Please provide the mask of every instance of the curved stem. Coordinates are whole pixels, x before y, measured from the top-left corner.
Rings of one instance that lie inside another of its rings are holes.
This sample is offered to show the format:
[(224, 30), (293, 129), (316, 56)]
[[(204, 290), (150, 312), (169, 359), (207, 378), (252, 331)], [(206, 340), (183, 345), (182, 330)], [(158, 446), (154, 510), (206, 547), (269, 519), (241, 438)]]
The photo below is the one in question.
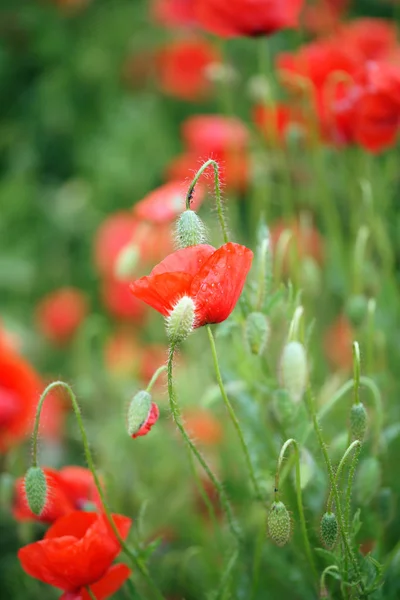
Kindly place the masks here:
[(214, 485), (219, 495), (221, 505), (226, 514), (229, 525), (232, 535), (241, 541), (240, 532), (234, 518), (230, 504), (223, 487), (214, 474), (192, 440), (191, 440), (184, 427), (179, 406), (177, 402), (173, 382), (173, 362), (175, 347), (172, 345), (169, 352), (167, 373), (168, 375), (168, 393), (171, 412), (174, 420), (185, 442), (194, 456), (203, 468), (209, 478)]
[(146, 389), (146, 392), (150, 393), (152, 389), (158, 378), (162, 373), (167, 371), (167, 367), (166, 365), (162, 365), (156, 370), (151, 379)]
[(110, 526), (122, 549), (129, 558), (133, 565), (137, 568), (153, 591), (155, 596), (160, 600), (165, 599), (150, 576), (146, 565), (129, 547), (121, 536), (115, 524), (100, 481), (95, 468), (79, 406), (74, 393), (71, 388), (67, 383), (60, 381), (56, 381), (47, 386), (41, 396), (37, 407), (33, 434), (32, 453), (32, 465), (37, 468), (37, 456), (38, 436), (40, 417), (44, 401), (50, 392), (56, 387), (60, 387), (66, 390), (69, 396), (79, 428), (84, 449), (85, 458), (89, 469), (92, 473), (95, 485), (100, 497), (104, 511)]
[(190, 210), (191, 203), (196, 185), (201, 176), (208, 167), (212, 166), (214, 171), (214, 183), (216, 204), (218, 217), (223, 235), (224, 243), (229, 242), (228, 228), (226, 222), (222, 205), (221, 189), (219, 175), (219, 165), (214, 159), (208, 159), (197, 172), (192, 182), (189, 187), (186, 197), (186, 209)]
[(329, 565), (329, 566), (325, 568), (321, 575), (320, 580), (320, 585), (321, 597), (324, 597), (321, 595), (325, 592), (326, 588), (325, 582), (326, 576), (326, 575), (331, 574), (332, 574), (333, 571), (338, 572), (339, 572), (339, 567), (336, 565)]
[(217, 379), (222, 397), (227, 409), (240, 441), (250, 475), (256, 494), (257, 500), (263, 500), (263, 496), (253, 469), (249, 451), (241, 428), (238, 419), (225, 390), (219, 366), (214, 337), (210, 325), (207, 325), (207, 331), (210, 343), (216, 377)]
[[(358, 447), (360, 450), (361, 446), (361, 442), (358, 440), (354, 440), (350, 445), (345, 452), (339, 464), (335, 474), (335, 484), (337, 487), (342, 472), (345, 465), (350, 455), (354, 448)], [(328, 497), (327, 504), (327, 512), (331, 512), (333, 500), (333, 490), (331, 489)]]
[(280, 474), (286, 450), (292, 445), (295, 453), (296, 469), (296, 494), (299, 514), (301, 527), (306, 554), (316, 581), (318, 576), (313, 557), (310, 544), (308, 537), (303, 504), (302, 500), (301, 483), (300, 456), (299, 447), (297, 441), (292, 438), (286, 441), (282, 447), (279, 455), (275, 480), (275, 501), (278, 501), (279, 496)]
[(311, 390), (309, 388), (306, 395), (306, 400), (308, 409), (313, 422), (313, 425), (318, 442), (325, 461), (336, 506), (336, 510), (341, 536), (345, 550), (353, 567), (357, 579), (357, 583), (363, 595), (365, 588), (362, 579), (362, 575), (357, 561), (351, 546), (345, 524), (341, 506), (339, 493), (336, 484), (334, 471), (328, 453), (326, 444), (323, 437), (321, 428), (318, 421), (314, 405), (314, 401), (311, 394)]

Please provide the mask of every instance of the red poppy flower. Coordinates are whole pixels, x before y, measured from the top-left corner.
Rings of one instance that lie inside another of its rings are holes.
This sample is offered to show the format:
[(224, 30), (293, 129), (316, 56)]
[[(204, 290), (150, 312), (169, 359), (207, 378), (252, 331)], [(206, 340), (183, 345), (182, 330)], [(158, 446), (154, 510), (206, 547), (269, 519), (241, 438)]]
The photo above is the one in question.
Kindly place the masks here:
[[(41, 541), (30, 544), (20, 549), (18, 555), (23, 569), (31, 576), (43, 582), (65, 591), (64, 600), (71, 598), (86, 598), (84, 587), (98, 586), (99, 598), (106, 598), (120, 587), (129, 575), (128, 568), (122, 569), (118, 564), (112, 571), (111, 564), (120, 551), (120, 545), (104, 515), (95, 513), (76, 511), (61, 518), (50, 527)], [(113, 520), (122, 538), (126, 538), (131, 524), (131, 519), (121, 515), (113, 515)]]
[(18, 478), (15, 484), (15, 488), (13, 506), (13, 514), (16, 519), (20, 521), (35, 520), (50, 523), (71, 512), (82, 509), (86, 504), (91, 503), (96, 504), (100, 509), (101, 501), (94, 483), (93, 477), (90, 471), (84, 467), (74, 466), (67, 466), (58, 471), (48, 467), (42, 468), (45, 474), (47, 485), (47, 496), (45, 506), (43, 513), (39, 516), (32, 513), (28, 505), (24, 485), (24, 477)]
[(195, 115), (185, 120), (182, 127), (182, 134), (184, 142), (188, 150), (198, 155), (209, 155), (233, 152), (241, 152), (247, 149), (250, 137), (249, 132), (245, 124), (237, 118), (229, 117), (223, 117), (219, 115)]
[(132, 437), (134, 439), (141, 436), (145, 436), (151, 429), (152, 427), (157, 421), (159, 417), (159, 409), (156, 403), (153, 402), (146, 420), (141, 427)]
[(205, 98), (212, 89), (211, 83), (207, 75), (207, 67), (221, 61), (220, 54), (208, 41), (199, 39), (178, 40), (161, 49), (156, 58), (157, 73), (159, 86), (164, 93), (185, 100), (193, 101)]
[[(188, 184), (181, 181), (172, 181), (159, 187), (148, 194), (138, 203), (134, 207), (134, 214), (141, 219), (156, 223), (164, 223), (174, 221), (177, 216), (185, 209), (185, 201)], [(205, 190), (201, 185), (197, 185), (191, 205), (192, 210), (198, 210), (205, 196)]]
[(22, 440), (29, 434), (36, 406), (43, 386), (39, 376), (31, 366), (19, 355), (4, 346), (0, 346), (0, 452), (6, 452), (9, 448)]
[(195, 6), (193, 0), (155, 0), (153, 4), (153, 15), (156, 20), (166, 27), (189, 27), (195, 25)]
[(340, 22), (340, 18), (348, 5), (348, 0), (319, 0), (318, 2), (305, 6), (302, 18), (303, 24), (306, 30), (311, 33), (319, 35), (329, 33), (335, 30), (338, 26)]
[(65, 344), (71, 340), (87, 314), (88, 310), (87, 300), (84, 294), (78, 289), (70, 287), (71, 288), (63, 288), (53, 291), (42, 299), (36, 307), (36, 319), (39, 330), (44, 336), (52, 342), (58, 344)]
[(397, 37), (395, 23), (383, 19), (373, 18), (361, 18), (349, 22), (343, 25), (338, 32), (338, 37), (334, 40), (339, 44), (343, 44), (343, 48), (352, 46), (357, 49), (365, 60), (380, 60), (385, 58), (397, 45)]
[(324, 340), (324, 348), (326, 357), (333, 367), (347, 371), (351, 369), (353, 362), (352, 345), (354, 337), (354, 332), (347, 318), (344, 315), (340, 315), (334, 322), (325, 333)]
[(205, 445), (215, 445), (221, 442), (223, 435), (223, 429), (219, 420), (215, 417), (211, 411), (203, 408), (185, 410), (184, 415), (185, 427), (193, 439)]
[(297, 27), (300, 13), (304, 0), (196, 0), (195, 4), (196, 8), (195, 15), (200, 25), (206, 30), (223, 37), (252, 36), (270, 35), (282, 29)]
[(302, 132), (306, 133), (306, 126), (304, 118), (302, 118), (300, 113), (290, 106), (281, 104), (271, 108), (264, 105), (259, 105), (254, 108), (254, 119), (256, 123), (261, 129), (262, 133), (268, 142), (273, 144), (280, 143), (285, 144), (291, 128), (295, 128)]
[(199, 327), (209, 323), (218, 323), (225, 320), (230, 315), (236, 304), (242, 291), (246, 277), (251, 266), (253, 253), (245, 247), (235, 243), (228, 243), (217, 250), (209, 245), (201, 245), (185, 248), (172, 253), (154, 268), (149, 277), (143, 277), (132, 284), (131, 289), (135, 297), (139, 298), (154, 308), (164, 316), (168, 316), (182, 296), (189, 296), (194, 302), (196, 313), (195, 327)]
[(129, 284), (124, 281), (120, 281), (110, 276), (101, 282), (101, 294), (103, 305), (110, 315), (116, 319), (123, 321), (127, 321), (139, 323), (144, 323), (145, 309), (141, 303), (136, 301), (129, 292)]

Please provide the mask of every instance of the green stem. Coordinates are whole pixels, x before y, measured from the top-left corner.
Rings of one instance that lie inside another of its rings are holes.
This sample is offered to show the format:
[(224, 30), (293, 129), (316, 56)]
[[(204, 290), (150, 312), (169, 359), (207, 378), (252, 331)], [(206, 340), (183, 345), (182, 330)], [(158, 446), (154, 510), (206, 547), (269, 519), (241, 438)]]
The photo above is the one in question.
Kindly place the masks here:
[(328, 453), (326, 444), (324, 440), (321, 428), (318, 421), (314, 405), (314, 401), (311, 394), (311, 390), (309, 388), (306, 395), (306, 400), (308, 409), (313, 422), (313, 427), (325, 461), (329, 477), (331, 488), (335, 499), (336, 509), (340, 532), (344, 547), (352, 565), (357, 579), (357, 584), (360, 588), (362, 595), (366, 589), (362, 580), (362, 575), (357, 561), (351, 546), (345, 524), (341, 506), (339, 493), (335, 481), (335, 476), (331, 462)]
[(189, 187), (186, 197), (186, 209), (190, 211), (191, 202), (197, 182), (201, 176), (208, 167), (212, 166), (214, 171), (214, 179), (215, 195), (218, 217), (223, 236), (224, 243), (229, 243), (229, 238), (228, 229), (224, 213), (222, 204), (221, 189), (219, 177), (219, 165), (214, 159), (208, 159), (197, 172), (192, 182)]
[(89, 585), (88, 587), (87, 585), (86, 590), (88, 593), (88, 594), (92, 600), (97, 600), (95, 595), (91, 589)]
[[(352, 496), (352, 487), (354, 479), (355, 471), (358, 460), (361, 450), (361, 443), (359, 443), (356, 449), (351, 462), (348, 478), (348, 481), (346, 493), (346, 497), (345, 512), (344, 516), (346, 531), (348, 532), (350, 529), (351, 498)], [(345, 577), (346, 582), (348, 579), (348, 558), (349, 557), (345, 556), (344, 567)]]
[(194, 463), (194, 458), (192, 453), (188, 447), (189, 460), (192, 473), (194, 479), (195, 479), (198, 490), (201, 497), (206, 507), (208, 512), (215, 531), (216, 536), (218, 533), (218, 522), (214, 507), (202, 483), (196, 470), (196, 467)]
[(115, 524), (100, 481), (95, 468), (79, 406), (74, 393), (71, 388), (67, 383), (61, 381), (57, 381), (48, 385), (42, 394), (39, 401), (36, 412), (33, 434), (32, 453), (32, 467), (38, 467), (37, 454), (39, 425), (42, 408), (45, 400), (49, 393), (56, 387), (60, 387), (66, 390), (69, 396), (79, 428), (84, 449), (85, 458), (90, 471), (92, 473), (95, 485), (100, 497), (104, 511), (110, 526), (121, 547), (132, 563), (135, 568), (137, 568), (153, 591), (158, 600), (164, 600), (163, 596), (150, 576), (146, 565), (128, 546), (120, 534)]
[(151, 379), (146, 389), (146, 392), (150, 393), (152, 389), (158, 378), (162, 373), (167, 371), (167, 367), (166, 365), (162, 365), (156, 370)]
[[(357, 447), (361, 449), (361, 442), (358, 440), (354, 440), (350, 445), (345, 452), (339, 464), (335, 474), (335, 484), (337, 487), (342, 472), (345, 465), (353, 449)], [(333, 494), (333, 490), (331, 489), (328, 497), (327, 504), (327, 512), (332, 512)]]
[(321, 597), (323, 597), (322, 594), (325, 593), (326, 589), (325, 578), (326, 580), (326, 575), (330, 574), (334, 571), (339, 573), (339, 567), (336, 565), (329, 565), (329, 566), (325, 568), (321, 575), (320, 580), (320, 587)]
[(174, 420), (185, 442), (194, 456), (203, 468), (209, 478), (214, 485), (219, 495), (221, 505), (226, 514), (230, 529), (233, 536), (240, 542), (241, 538), (240, 532), (234, 518), (230, 504), (222, 484), (218, 480), (199, 451), (196, 446), (187, 433), (183, 425), (180, 408), (177, 402), (176, 396), (173, 383), (173, 362), (175, 346), (171, 345), (169, 353), (167, 375), (168, 373), (168, 393), (171, 412)]
[(304, 513), (304, 509), (302, 500), (301, 483), (300, 456), (299, 447), (297, 441), (292, 438), (286, 441), (282, 447), (279, 455), (275, 480), (275, 501), (279, 500), (280, 473), (286, 451), (291, 444), (294, 448), (296, 465), (296, 494), (299, 514), (301, 527), (306, 554), (314, 576), (317, 581), (318, 575), (314, 561), (308, 536)]
[(210, 343), (214, 366), (216, 376), (222, 397), (236, 431), (239, 438), (254, 488), (258, 500), (263, 500), (263, 496), (255, 475), (251, 460), (249, 451), (238, 419), (226, 393), (219, 366), (214, 337), (210, 325), (207, 325), (207, 331)]

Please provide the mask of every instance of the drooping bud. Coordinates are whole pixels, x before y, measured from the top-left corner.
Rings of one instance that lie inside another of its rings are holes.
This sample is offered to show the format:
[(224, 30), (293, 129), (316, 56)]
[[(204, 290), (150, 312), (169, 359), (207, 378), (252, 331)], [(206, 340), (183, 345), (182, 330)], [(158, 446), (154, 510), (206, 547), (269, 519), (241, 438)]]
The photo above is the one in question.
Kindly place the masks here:
[(174, 308), (166, 319), (166, 325), (167, 333), (170, 343), (174, 345), (178, 344), (184, 341), (189, 335), (193, 331), (195, 319), (195, 306), (193, 300), (187, 296), (183, 296), (177, 303)]
[(206, 228), (203, 222), (193, 210), (183, 211), (177, 221), (176, 228), (176, 242), (179, 249), (200, 244), (208, 243)]
[(269, 322), (266, 316), (259, 312), (254, 312), (249, 314), (246, 320), (244, 333), (245, 339), (252, 354), (260, 356), (264, 351), (267, 345), (270, 333), (270, 327)]
[(326, 512), (322, 517), (320, 526), (321, 538), (323, 545), (329, 550), (333, 549), (336, 544), (338, 537), (338, 524), (336, 516), (333, 512)]
[(308, 377), (307, 360), (305, 348), (299, 341), (290, 341), (283, 349), (280, 368), (282, 385), (287, 391), (294, 402), (300, 401), (306, 389)]
[(146, 434), (151, 428), (157, 420), (159, 415), (159, 411), (157, 405), (152, 402), (152, 398), (150, 394), (144, 390), (141, 390), (134, 396), (129, 405), (127, 417), (127, 426), (128, 434), (133, 438), (135, 438)]
[(40, 467), (32, 467), (27, 470), (24, 482), (24, 487), (28, 505), (33, 514), (38, 516), (42, 515), (45, 507), (48, 494), (47, 493), (47, 484), (45, 475), (43, 471)]
[(372, 456), (364, 460), (360, 466), (355, 481), (355, 489), (357, 501), (361, 504), (364, 505), (368, 504), (374, 497), (377, 493), (379, 489), (381, 481), (381, 467), (380, 463), (376, 457)]
[(352, 439), (363, 441), (366, 433), (367, 427), (367, 422), (368, 418), (366, 410), (362, 402), (357, 403), (359, 404), (353, 404), (351, 408), (350, 417), (350, 428)]
[(138, 262), (139, 256), (139, 251), (138, 247), (130, 243), (122, 249), (118, 255), (115, 265), (114, 270), (114, 274), (116, 278), (120, 281), (126, 281), (131, 279), (134, 275), (136, 267)]
[(355, 327), (359, 327), (364, 321), (366, 317), (368, 308), (368, 301), (366, 297), (362, 294), (358, 294), (350, 297), (346, 304), (345, 311), (348, 318), (351, 324)]
[(284, 546), (289, 541), (291, 534), (291, 521), (289, 513), (285, 505), (280, 501), (275, 501), (272, 505), (267, 518), (268, 533), (272, 541), (279, 546)]

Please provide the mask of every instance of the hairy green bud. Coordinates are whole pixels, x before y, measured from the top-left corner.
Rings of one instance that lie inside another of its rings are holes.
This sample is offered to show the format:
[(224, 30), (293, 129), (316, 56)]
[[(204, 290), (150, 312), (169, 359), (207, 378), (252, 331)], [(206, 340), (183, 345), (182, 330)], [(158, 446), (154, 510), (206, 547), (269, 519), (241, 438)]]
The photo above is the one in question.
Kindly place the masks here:
[(281, 378), (283, 386), (286, 389), (293, 401), (297, 402), (300, 401), (306, 389), (308, 377), (307, 360), (304, 345), (297, 341), (289, 341), (284, 348), (281, 359)]
[(166, 319), (166, 325), (167, 333), (170, 343), (174, 345), (178, 344), (184, 341), (190, 334), (193, 331), (195, 319), (195, 307), (194, 302), (189, 296), (183, 296), (177, 303), (174, 308)]
[(336, 516), (333, 512), (326, 512), (322, 517), (320, 525), (321, 540), (325, 547), (330, 550), (333, 549), (336, 544), (338, 537), (339, 528), (338, 527), (338, 522)]
[(350, 428), (352, 439), (363, 441), (366, 433), (368, 416), (365, 408), (363, 404), (364, 403), (352, 404), (350, 415)]
[(24, 484), (25, 492), (29, 508), (35, 515), (40, 516), (43, 512), (46, 504), (48, 488), (45, 475), (43, 471), (40, 467), (32, 467), (28, 469), (25, 477)]
[(280, 547), (286, 545), (290, 538), (291, 534), (291, 521), (289, 513), (285, 505), (280, 501), (273, 503), (267, 517), (267, 527), (269, 536), (274, 543)]
[(127, 426), (128, 434), (132, 437), (139, 431), (148, 418), (151, 409), (152, 401), (152, 396), (148, 392), (141, 390), (134, 396), (129, 405), (127, 417)]
[(266, 316), (259, 312), (254, 312), (249, 314), (246, 320), (244, 333), (247, 344), (252, 354), (260, 356), (264, 351), (267, 345), (270, 333), (270, 327), (269, 322)]
[(183, 212), (177, 220), (176, 229), (176, 243), (178, 248), (182, 248), (207, 243), (207, 237), (206, 228), (203, 222), (194, 211), (189, 209)]

